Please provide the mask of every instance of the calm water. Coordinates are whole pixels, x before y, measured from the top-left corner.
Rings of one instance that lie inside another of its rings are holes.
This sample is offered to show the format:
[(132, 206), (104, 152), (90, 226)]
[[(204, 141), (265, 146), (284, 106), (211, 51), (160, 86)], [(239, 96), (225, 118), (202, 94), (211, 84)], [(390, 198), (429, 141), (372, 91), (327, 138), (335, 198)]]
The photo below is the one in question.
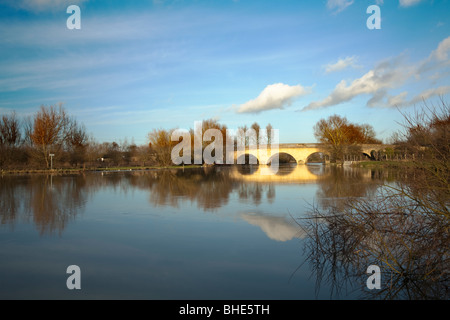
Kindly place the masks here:
[[(330, 299), (330, 290), (325, 283), (318, 288), (309, 264), (305, 263), (303, 244), (305, 235), (295, 220), (304, 217), (314, 203), (325, 207), (335, 200), (350, 196), (368, 197), (384, 181), (377, 172), (368, 170), (322, 166), (283, 167), (276, 176), (263, 176), (254, 168), (213, 168), (100, 173), (96, 172), (77, 175), (57, 175), (0, 176), (0, 299), (256, 299)], [(69, 265), (78, 265), (81, 271), (81, 290), (69, 290), (65, 283), (70, 275), (65, 271)], [(353, 293), (342, 292), (342, 298), (357, 298), (361, 284), (357, 283)]]

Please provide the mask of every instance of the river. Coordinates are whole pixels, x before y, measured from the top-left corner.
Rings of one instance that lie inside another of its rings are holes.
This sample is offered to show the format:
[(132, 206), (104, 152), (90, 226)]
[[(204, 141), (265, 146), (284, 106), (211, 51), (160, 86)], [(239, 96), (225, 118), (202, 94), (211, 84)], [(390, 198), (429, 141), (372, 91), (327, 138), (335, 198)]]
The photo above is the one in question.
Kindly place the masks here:
[[(275, 175), (261, 175), (258, 167), (213, 167), (166, 170), (91, 172), (69, 175), (7, 175), (0, 177), (0, 299), (270, 299), (281, 300), (304, 299), (330, 299), (332, 290), (329, 283), (323, 282), (319, 285), (312, 273), (312, 265), (305, 260), (307, 254), (304, 247), (306, 234), (297, 222), (316, 206), (326, 208), (347, 197), (370, 197), (383, 184), (392, 179), (387, 172), (358, 168), (317, 165), (283, 166)], [(341, 290), (339, 298), (356, 300), (366, 288), (356, 281), (350, 290)], [(77, 282), (80, 288), (69, 289), (68, 280), (72, 273), (66, 269), (74, 265), (79, 267)]]

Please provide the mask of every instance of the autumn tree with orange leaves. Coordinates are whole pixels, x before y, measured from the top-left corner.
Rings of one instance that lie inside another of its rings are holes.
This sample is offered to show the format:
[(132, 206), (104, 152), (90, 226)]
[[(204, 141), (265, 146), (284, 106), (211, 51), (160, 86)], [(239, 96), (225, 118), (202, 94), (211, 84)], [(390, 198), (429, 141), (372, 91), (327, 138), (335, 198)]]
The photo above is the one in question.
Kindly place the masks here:
[(67, 139), (70, 129), (70, 120), (61, 104), (57, 107), (53, 106), (47, 107), (41, 105), (41, 109), (37, 112), (32, 121), (32, 127), (29, 134), (31, 142), (37, 148), (37, 157), (45, 162), (47, 169), (49, 166), (49, 154), (56, 153), (62, 149), (64, 143)]
[(344, 117), (337, 115), (333, 115), (326, 119), (321, 119), (314, 127), (314, 135), (319, 142), (324, 144), (326, 152), (330, 154), (332, 161), (336, 161), (343, 160), (345, 154), (360, 154), (361, 152), (360, 144), (381, 144), (380, 140), (376, 139), (373, 127), (367, 124), (360, 125), (351, 123)]
[(148, 134), (149, 146), (151, 151), (155, 156), (157, 163), (161, 165), (166, 166), (172, 165), (171, 152), (172, 148), (178, 143), (171, 140), (172, 130), (160, 129), (155, 129)]

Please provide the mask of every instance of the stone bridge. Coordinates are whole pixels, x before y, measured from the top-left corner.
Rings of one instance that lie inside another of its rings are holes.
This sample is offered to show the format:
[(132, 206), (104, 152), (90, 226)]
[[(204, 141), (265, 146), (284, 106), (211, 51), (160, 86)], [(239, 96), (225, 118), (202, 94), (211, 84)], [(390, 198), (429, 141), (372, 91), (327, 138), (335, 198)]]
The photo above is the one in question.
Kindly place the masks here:
[[(247, 147), (245, 151), (245, 155), (250, 155), (254, 157), (252, 161), (256, 161), (260, 164), (266, 165), (270, 163), (276, 154), (285, 154), (289, 155), (295, 160), (297, 164), (306, 164), (310, 156), (316, 153), (321, 153), (325, 154), (323, 144), (315, 143), (295, 144), (291, 143), (289, 144), (281, 144), (273, 146), (271, 150), (258, 149), (254, 146)], [(377, 151), (383, 150), (388, 147), (392, 147), (391, 145), (377, 144), (362, 144), (360, 145), (363, 156), (370, 157), (372, 151), (379, 152)], [(243, 156), (242, 152), (235, 151), (235, 163), (238, 163), (239, 158)], [(249, 164), (249, 161), (244, 162)]]

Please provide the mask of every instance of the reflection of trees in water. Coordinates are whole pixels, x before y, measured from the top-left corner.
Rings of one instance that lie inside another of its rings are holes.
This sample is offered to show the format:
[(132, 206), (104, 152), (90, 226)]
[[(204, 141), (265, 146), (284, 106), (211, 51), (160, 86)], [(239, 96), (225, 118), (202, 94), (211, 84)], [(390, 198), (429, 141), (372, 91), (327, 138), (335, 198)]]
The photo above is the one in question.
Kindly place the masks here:
[(346, 200), (350, 198), (371, 197), (375, 195), (376, 191), (384, 181), (385, 177), (381, 174), (373, 175), (372, 172), (367, 171), (356, 168), (333, 166), (326, 166), (317, 182), (319, 187), (317, 193), (317, 197), (320, 203), (323, 208), (330, 208), (335, 207), (340, 209)]
[(151, 203), (155, 205), (168, 205), (176, 207), (180, 207), (180, 201), (190, 200), (196, 202), (199, 207), (205, 210), (213, 210), (221, 207), (227, 204), (231, 193), (236, 191), (240, 200), (246, 200), (250, 199), (256, 204), (260, 203), (265, 192), (268, 200), (273, 202), (275, 196), (275, 192), (273, 184), (268, 184), (264, 186), (260, 183), (248, 183), (237, 181), (230, 176), (231, 172), (230, 168), (208, 167), (205, 168), (199, 168), (183, 170), (158, 170), (150, 172), (144, 172), (132, 174), (130, 180), (131, 184), (142, 189), (148, 189), (150, 192), (149, 198)]
[(54, 175), (6, 176), (1, 177), (0, 190), (0, 223), (13, 226), (21, 219), (26, 222), (33, 221), (41, 234), (61, 233), (70, 221), (83, 209), (88, 197), (101, 189), (108, 189), (113, 192), (128, 193), (135, 187), (149, 191), (149, 200), (154, 206), (165, 205), (179, 207), (181, 202), (186, 200), (195, 201), (199, 207), (205, 210), (212, 210), (222, 207), (228, 203), (230, 195), (235, 191), (241, 200), (249, 200), (258, 205), (265, 193), (269, 202), (273, 202), (275, 198), (275, 189), (273, 184), (247, 183), (231, 178), (229, 168), (206, 167), (197, 169), (140, 171), (130, 172), (107, 172), (65, 176)]
[(258, 171), (259, 167), (259, 165), (249, 164), (246, 164), (242, 165), (237, 165), (236, 167), (239, 173), (243, 175), (251, 175)]
[(26, 187), (26, 181), (22, 179), (15, 179), (11, 177), (7, 176), (2, 176), (0, 179), (0, 222), (2, 225), (7, 224), (14, 226), (14, 224), (19, 217), (21, 208), (23, 204), (23, 199), (20, 195), (24, 192), (23, 191)]
[(296, 170), (297, 166), (297, 165), (295, 162), (294, 164), (290, 163), (280, 163), (278, 167), (278, 169), (275, 174), (279, 176), (286, 176), (290, 174)]
[[(312, 265), (319, 287), (322, 281), (328, 282), (332, 287), (331, 295), (339, 295), (341, 291), (349, 285), (358, 283), (362, 289), (362, 297), (386, 299), (448, 299), (450, 284), (450, 265), (449, 254), (450, 250), (449, 221), (444, 213), (448, 213), (448, 195), (439, 201), (434, 198), (436, 191), (431, 189), (426, 191), (417, 180), (420, 172), (399, 171), (398, 179), (394, 186), (380, 188), (372, 198), (350, 198), (342, 202), (339, 207), (331, 206), (327, 207), (328, 211), (314, 207), (309, 218), (301, 220), (301, 225), (309, 232), (305, 247), (308, 262)], [(369, 276), (366, 271), (369, 265), (378, 265), (382, 272), (381, 290), (367, 290), (366, 281)], [(420, 194), (414, 194), (416, 188), (420, 188)], [(377, 175), (385, 177), (380, 171)]]
[(252, 200), (255, 205), (259, 205), (262, 201), (264, 190), (264, 186), (260, 183), (239, 183), (239, 186), (237, 190), (239, 199), (242, 200)]
[(167, 205), (179, 207), (180, 201), (188, 199), (197, 202), (199, 207), (208, 210), (219, 208), (228, 202), (229, 196), (234, 187), (234, 183), (229, 176), (229, 171), (206, 167), (206, 168), (179, 170), (159, 170), (148, 172), (137, 173), (132, 176), (130, 183), (134, 186), (150, 191), (150, 202), (155, 205)]
[(325, 171), (327, 171), (328, 166), (326, 166), (321, 164), (315, 165), (317, 164), (309, 164), (307, 165), (306, 166), (307, 170), (313, 174), (319, 176), (323, 175)]
[(74, 176), (66, 177), (62, 176), (40, 175), (24, 177), (17, 178), (8, 176), (2, 177), (1, 190), (0, 197), (1, 201), (1, 210), (0, 214), (2, 223), (8, 223), (12, 225), (19, 219), (32, 220), (41, 234), (51, 234), (56, 231), (60, 233), (63, 231), (69, 221), (75, 217), (83, 207), (87, 199), (86, 181), (83, 176)]
[(42, 177), (33, 177), (32, 181), (29, 185), (29, 209), (32, 213), (34, 222), (41, 234), (57, 232), (61, 233), (69, 221), (74, 219), (86, 202), (87, 198), (87, 190), (85, 190), (85, 180), (83, 176), (64, 177), (62, 176), (46, 176)]

